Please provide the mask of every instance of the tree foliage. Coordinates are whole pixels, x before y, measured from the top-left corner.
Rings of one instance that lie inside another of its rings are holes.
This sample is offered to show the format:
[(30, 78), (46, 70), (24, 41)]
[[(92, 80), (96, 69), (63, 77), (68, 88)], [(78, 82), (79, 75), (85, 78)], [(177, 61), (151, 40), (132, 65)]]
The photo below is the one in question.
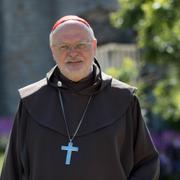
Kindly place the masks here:
[(137, 81), (139, 74), (138, 68), (136, 67), (138, 67), (135, 61), (128, 57), (127, 57), (125, 58), (124, 58), (120, 69), (114, 67), (108, 68), (106, 72), (115, 78), (130, 84), (135, 86), (137, 85)]
[(140, 48), (143, 48), (143, 60), (159, 63), (172, 63), (180, 65), (180, 5), (180, 0), (119, 0), (121, 9), (117, 13), (113, 13), (111, 17), (112, 17), (113, 23), (117, 26), (122, 28), (131, 27), (138, 34), (137, 39)]
[[(152, 81), (150, 83), (144, 75), (141, 75), (142, 81), (141, 86), (142, 84), (141, 90), (148, 94), (144, 96), (144, 103), (146, 107), (150, 106), (152, 113), (155, 114), (161, 118), (175, 124), (180, 123), (180, 83), (179, 79), (180, 75), (180, 1), (178, 0), (119, 0), (120, 6), (121, 7), (119, 11), (111, 14), (111, 18), (113, 23), (116, 27), (129, 29), (130, 28), (135, 32), (136, 36), (137, 43), (141, 50), (141, 57), (142, 62), (150, 67), (152, 64), (156, 66), (156, 70), (148, 75), (149, 79), (160, 76), (159, 78), (156, 78)], [(141, 71), (143, 70), (144, 66), (143, 65)]]

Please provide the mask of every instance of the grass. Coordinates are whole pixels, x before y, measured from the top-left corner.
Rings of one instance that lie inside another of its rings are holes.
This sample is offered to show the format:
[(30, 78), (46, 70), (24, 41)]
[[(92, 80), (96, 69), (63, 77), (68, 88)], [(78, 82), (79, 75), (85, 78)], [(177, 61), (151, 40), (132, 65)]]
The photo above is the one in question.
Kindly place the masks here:
[(0, 173), (1, 175), (2, 165), (3, 165), (4, 155), (2, 154), (0, 154)]

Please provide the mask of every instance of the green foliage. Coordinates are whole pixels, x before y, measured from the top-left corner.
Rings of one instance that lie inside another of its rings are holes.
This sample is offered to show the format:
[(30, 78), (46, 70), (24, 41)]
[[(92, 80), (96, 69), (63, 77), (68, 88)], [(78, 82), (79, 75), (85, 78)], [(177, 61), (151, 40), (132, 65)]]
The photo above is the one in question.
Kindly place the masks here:
[(6, 136), (0, 136), (0, 153), (3, 153), (5, 150), (6, 146), (8, 142), (8, 137)]
[(1, 175), (2, 164), (3, 166), (4, 155), (2, 154), (0, 154), (0, 173)]
[(135, 61), (136, 60), (133, 60), (127, 57), (127, 58), (124, 59), (122, 63), (120, 68), (118, 69), (114, 67), (108, 69), (107, 72), (109, 74), (115, 78), (127, 83), (130, 83), (131, 85), (135, 85), (138, 77), (138, 70), (137, 65)]
[(5, 150), (5, 146), (7, 145), (7, 139), (9, 138), (1, 136), (0, 139), (0, 173), (1, 175), (1, 171), (3, 163)]
[(160, 73), (160, 78), (158, 78), (149, 83), (145, 77), (141, 76), (140, 82), (139, 84), (143, 99), (143, 106), (147, 109), (151, 110), (152, 113), (165, 120), (175, 127), (180, 129), (180, 83), (179, 79), (180, 75), (180, 9), (180, 0), (119, 0), (120, 5), (121, 9), (117, 12), (111, 14), (111, 18), (113, 23), (116, 27), (123, 28), (131, 28), (136, 32), (137, 36), (137, 43), (140, 49), (142, 49), (141, 54), (141, 59), (143, 63), (148, 64), (153, 64), (158, 67), (155, 72), (155, 74), (150, 74), (149, 77), (152, 78)]
[(180, 0), (119, 0), (121, 9), (117, 12), (112, 14), (111, 18), (113, 22), (117, 27), (126, 28), (132, 28), (136, 31), (138, 35), (137, 40), (139, 47), (143, 48), (143, 60), (148, 61), (159, 63), (169, 63), (180, 64), (180, 15)]
[(153, 107), (153, 112), (159, 115), (160, 115), (166, 120), (177, 122), (180, 121), (180, 83), (177, 78), (177, 74), (176, 69), (171, 67), (169, 70), (169, 75), (165, 78), (157, 83), (157, 84), (153, 90), (154, 96), (156, 97), (156, 101)]

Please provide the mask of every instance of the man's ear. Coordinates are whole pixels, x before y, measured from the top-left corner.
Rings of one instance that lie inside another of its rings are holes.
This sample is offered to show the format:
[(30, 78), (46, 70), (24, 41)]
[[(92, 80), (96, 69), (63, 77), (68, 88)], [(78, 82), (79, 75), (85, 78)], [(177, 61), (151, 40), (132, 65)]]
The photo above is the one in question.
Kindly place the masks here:
[(50, 44), (51, 53), (53, 57), (54, 61), (55, 60), (54, 51), (55, 50), (53, 46), (51, 45)]
[(96, 54), (97, 46), (97, 40), (95, 39), (93, 39), (93, 46), (94, 54)]

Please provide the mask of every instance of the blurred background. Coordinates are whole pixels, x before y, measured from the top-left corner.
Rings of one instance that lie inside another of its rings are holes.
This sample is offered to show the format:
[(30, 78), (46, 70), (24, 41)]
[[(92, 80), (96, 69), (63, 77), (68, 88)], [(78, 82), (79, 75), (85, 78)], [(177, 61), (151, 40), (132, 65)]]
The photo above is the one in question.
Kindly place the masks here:
[(180, 180), (180, 10), (180, 0), (83, 0), (38, 0), (23, 0), (0, 0), (0, 103), (0, 171), (1, 171), (4, 153), (10, 131), (17, 108), (19, 99), (18, 90), (19, 88), (34, 82), (44, 77), (49, 69), (55, 64), (50, 52), (49, 45), (49, 33), (55, 21), (60, 17), (64, 15), (73, 14), (83, 17), (90, 23), (95, 32), (98, 42), (97, 58), (102, 67), (103, 71), (122, 81), (138, 87), (137, 94), (140, 100), (144, 118), (149, 128), (155, 144), (160, 154), (161, 166), (161, 180)]

